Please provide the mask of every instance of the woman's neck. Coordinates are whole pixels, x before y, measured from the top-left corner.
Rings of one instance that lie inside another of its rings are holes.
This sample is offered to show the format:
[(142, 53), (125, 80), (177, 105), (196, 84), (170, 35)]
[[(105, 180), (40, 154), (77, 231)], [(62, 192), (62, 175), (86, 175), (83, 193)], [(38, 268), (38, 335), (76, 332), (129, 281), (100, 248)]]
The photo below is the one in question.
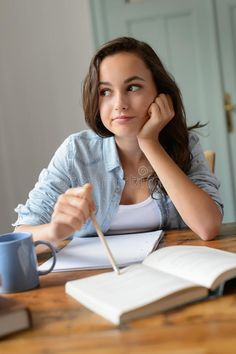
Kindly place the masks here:
[(137, 165), (142, 161), (146, 158), (145, 157), (139, 146), (137, 139), (133, 139), (129, 138), (124, 140), (125, 139), (121, 139), (115, 138), (118, 151), (120, 159), (122, 164), (126, 162), (127, 163), (128, 162), (132, 164), (133, 165)]
[(124, 139), (119, 139), (115, 138), (116, 142), (119, 156), (121, 164), (126, 174), (137, 174), (140, 168), (146, 168), (144, 169), (148, 171), (149, 174), (152, 169), (146, 157), (143, 153), (139, 146), (137, 139), (133, 139), (129, 138), (124, 141)]

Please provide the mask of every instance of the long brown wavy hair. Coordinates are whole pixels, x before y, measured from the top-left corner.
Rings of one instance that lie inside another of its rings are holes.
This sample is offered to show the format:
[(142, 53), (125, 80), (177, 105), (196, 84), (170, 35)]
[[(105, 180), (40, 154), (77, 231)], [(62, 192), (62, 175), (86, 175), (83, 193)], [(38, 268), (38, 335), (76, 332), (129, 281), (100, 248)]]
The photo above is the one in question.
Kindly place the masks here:
[[(102, 45), (97, 51), (91, 60), (88, 73), (84, 81), (82, 94), (85, 119), (89, 127), (101, 137), (109, 137), (114, 135), (102, 123), (99, 111), (99, 95), (98, 91), (99, 77), (99, 70), (101, 62), (105, 57), (122, 52), (128, 52), (133, 53), (140, 57), (151, 72), (158, 92), (168, 94), (172, 100), (175, 113), (174, 117), (163, 129), (160, 133), (159, 138), (160, 142), (166, 151), (179, 167), (186, 173), (189, 171), (191, 160), (191, 154), (188, 145), (189, 141), (188, 136), (188, 130), (195, 128), (200, 127), (199, 122), (194, 126), (188, 128), (186, 122), (186, 117), (182, 99), (181, 93), (175, 81), (171, 75), (165, 68), (160, 59), (153, 49), (146, 43), (130, 37), (121, 37), (112, 40)], [(149, 177), (152, 181), (152, 194), (157, 189), (166, 193), (156, 173)]]

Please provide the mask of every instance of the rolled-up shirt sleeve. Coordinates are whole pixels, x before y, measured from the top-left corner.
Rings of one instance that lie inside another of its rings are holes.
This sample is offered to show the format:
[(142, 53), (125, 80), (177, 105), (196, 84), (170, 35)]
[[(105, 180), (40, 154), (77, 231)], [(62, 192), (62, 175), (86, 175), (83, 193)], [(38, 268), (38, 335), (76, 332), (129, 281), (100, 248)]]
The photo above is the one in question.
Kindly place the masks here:
[(38, 180), (33, 189), (29, 194), (28, 198), (25, 204), (19, 204), (15, 210), (18, 214), (18, 218), (12, 226), (18, 226), (24, 224), (36, 225), (50, 222), (54, 207), (59, 195), (63, 193), (72, 186), (73, 182), (72, 178), (73, 174), (70, 173), (71, 165), (71, 154), (72, 154), (69, 137), (67, 138), (57, 150), (47, 168), (43, 169), (40, 174)]
[(189, 138), (189, 143), (190, 149), (192, 156), (191, 167), (188, 175), (191, 180), (195, 184), (203, 190), (208, 193), (215, 202), (219, 208), (223, 215), (223, 205), (222, 200), (219, 193), (220, 183), (216, 176), (211, 172), (208, 163), (205, 158), (204, 154), (197, 135), (193, 133), (190, 133)]

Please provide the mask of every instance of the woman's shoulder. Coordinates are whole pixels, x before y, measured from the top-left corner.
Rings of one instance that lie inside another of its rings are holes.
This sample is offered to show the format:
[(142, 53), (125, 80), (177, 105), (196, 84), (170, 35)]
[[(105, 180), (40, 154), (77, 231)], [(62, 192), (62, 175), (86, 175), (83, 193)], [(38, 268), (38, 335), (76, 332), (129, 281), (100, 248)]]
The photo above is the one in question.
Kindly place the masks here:
[(72, 134), (66, 137), (62, 142), (57, 149), (55, 153), (56, 156), (68, 156), (68, 158), (74, 158), (77, 153), (84, 150), (90, 149), (91, 145), (96, 145), (101, 144), (101, 142), (103, 138), (99, 137), (96, 133), (91, 130), (87, 129), (88, 130), (83, 130)]
[(199, 137), (197, 133), (193, 131), (189, 131), (189, 137), (188, 135), (189, 141), (189, 149), (192, 153), (195, 152), (193, 153), (198, 153), (202, 152), (202, 148), (201, 143)]
[(199, 142), (200, 140), (198, 135), (194, 130), (193, 132), (192, 130), (188, 132), (189, 142), (190, 146), (192, 144), (195, 144)]
[(102, 144), (103, 138), (97, 135), (96, 133), (89, 129), (85, 130), (82, 130), (78, 132), (74, 133), (70, 135), (64, 140), (62, 144), (66, 149), (71, 150), (77, 149), (93, 145)]
[(95, 158), (100, 156), (102, 152), (108, 151), (110, 154), (114, 149), (115, 142), (114, 141), (114, 137), (108, 137), (104, 138), (98, 135), (93, 131), (89, 129), (83, 130), (79, 132), (69, 135), (62, 144), (63, 147), (68, 155), (69, 158), (73, 158), (76, 156), (87, 156), (91, 159), (92, 155)]
[(83, 140), (88, 141), (92, 140), (95, 141), (101, 141), (103, 138), (97, 135), (95, 132), (90, 129), (86, 129), (75, 133), (71, 134), (67, 139), (71, 141), (75, 142), (79, 140)]

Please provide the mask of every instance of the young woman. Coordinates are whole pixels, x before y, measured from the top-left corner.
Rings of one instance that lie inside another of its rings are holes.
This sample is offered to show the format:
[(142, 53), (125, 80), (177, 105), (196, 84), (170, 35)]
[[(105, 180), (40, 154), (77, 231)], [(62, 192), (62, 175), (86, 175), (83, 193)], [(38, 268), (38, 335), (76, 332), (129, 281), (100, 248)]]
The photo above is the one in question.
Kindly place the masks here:
[(115, 233), (189, 227), (204, 240), (211, 240), (218, 234), (222, 219), (223, 208), (218, 190), (219, 183), (208, 167), (197, 136), (187, 128), (185, 114), (180, 92), (172, 77), (168, 74), (159, 58), (149, 45), (129, 37), (121, 37), (108, 42), (101, 47), (92, 58), (88, 74), (84, 82), (83, 91), (83, 102), (86, 122), (91, 129), (82, 131), (67, 138), (56, 152), (47, 169), (43, 170), (35, 187), (30, 193), (25, 205), (19, 205), (16, 210), (19, 215), (15, 224), (17, 231), (32, 231), (34, 239), (46, 239), (54, 243), (71, 235), (80, 236), (96, 233), (89, 215), (94, 212), (103, 232)]

